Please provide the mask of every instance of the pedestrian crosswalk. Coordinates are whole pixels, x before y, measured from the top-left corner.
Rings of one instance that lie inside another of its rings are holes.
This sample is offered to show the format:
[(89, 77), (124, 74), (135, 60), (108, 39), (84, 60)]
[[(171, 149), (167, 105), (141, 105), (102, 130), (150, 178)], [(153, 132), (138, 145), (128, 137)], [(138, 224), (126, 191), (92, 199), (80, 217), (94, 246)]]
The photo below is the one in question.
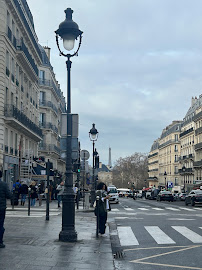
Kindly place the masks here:
[(133, 209), (128, 207), (125, 207), (121, 208), (112, 208), (111, 211), (115, 213), (126, 211), (124, 212), (130, 212), (134, 211), (135, 212), (139, 211), (146, 212), (157, 211), (155, 212), (165, 211), (169, 211), (178, 212), (182, 211), (193, 212), (198, 212), (202, 211), (202, 208), (195, 208), (181, 207), (166, 207), (162, 208), (158, 207), (146, 207), (148, 208), (142, 207), (135, 208)]
[[(135, 246), (143, 244), (145, 244), (147, 240), (151, 245), (153, 239), (155, 243), (160, 244), (158, 245), (182, 244), (179, 242), (184, 240), (179, 240), (179, 235), (183, 236), (188, 242), (196, 244), (202, 244), (202, 235), (199, 234), (185, 226), (170, 226), (169, 235), (158, 226), (144, 226), (143, 229), (144, 231), (139, 231), (139, 234), (134, 232), (130, 226), (118, 226), (117, 229), (118, 235), (120, 242), (121, 246)], [(142, 241), (142, 233), (144, 232), (144, 242), (140, 242)], [(174, 231), (178, 233), (177, 236), (175, 233), (173, 234)], [(176, 239), (172, 239), (174, 234)], [(197, 227), (201, 229), (202, 229), (202, 227)]]
[[(28, 216), (28, 212), (26, 211), (7, 211), (6, 213), (6, 217), (8, 218), (12, 217), (23, 218), (33, 218), (44, 217), (46, 216), (46, 212), (45, 211), (41, 212), (37, 211), (32, 211), (30, 212), (30, 216)], [(62, 212), (56, 211), (58, 212), (54, 211), (49, 213), (49, 216), (56, 216), (60, 214)]]

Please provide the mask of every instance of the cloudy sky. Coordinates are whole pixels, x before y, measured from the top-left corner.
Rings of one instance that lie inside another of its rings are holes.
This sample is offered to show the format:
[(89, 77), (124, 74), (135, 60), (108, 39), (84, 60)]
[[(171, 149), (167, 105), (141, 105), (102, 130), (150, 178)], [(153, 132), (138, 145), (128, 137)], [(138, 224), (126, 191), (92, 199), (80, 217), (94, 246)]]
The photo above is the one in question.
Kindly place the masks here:
[(92, 152), (92, 144), (89, 139), (88, 133), (94, 122), (99, 132), (99, 137), (96, 143), (97, 150), (103, 163), (108, 163), (108, 149), (111, 145), (113, 163), (120, 157), (124, 157), (137, 152), (148, 153), (154, 140), (160, 136), (163, 128), (174, 120), (182, 120), (191, 105), (191, 97), (202, 95), (202, 18), (201, 14), (202, 0), (74, 0), (27, 0), (29, 6), (34, 17), (35, 29), (41, 45), (51, 47), (51, 62), (64, 95), (66, 96), (66, 74), (65, 57), (60, 57), (56, 45), (54, 32), (65, 18), (64, 10), (69, 6), (74, 10), (73, 20), (78, 23), (80, 30), (84, 31), (82, 44), (79, 52), (79, 56), (72, 59), (72, 112), (80, 115), (80, 134), (81, 148)]

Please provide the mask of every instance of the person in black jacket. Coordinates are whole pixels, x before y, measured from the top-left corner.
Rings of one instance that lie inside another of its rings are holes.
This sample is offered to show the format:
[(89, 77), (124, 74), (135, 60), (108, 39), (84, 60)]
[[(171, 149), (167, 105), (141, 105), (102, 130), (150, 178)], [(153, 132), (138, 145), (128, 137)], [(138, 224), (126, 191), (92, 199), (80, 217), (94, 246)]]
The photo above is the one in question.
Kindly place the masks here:
[(28, 187), (26, 183), (24, 181), (20, 187), (21, 201), (21, 205), (25, 206), (23, 205), (25, 205), (26, 197), (28, 193)]
[(11, 199), (12, 194), (11, 193), (9, 190), (8, 185), (4, 182), (0, 181), (0, 248), (4, 248), (6, 246), (3, 243), (3, 237), (5, 229), (4, 228), (4, 224), (6, 209), (6, 199)]

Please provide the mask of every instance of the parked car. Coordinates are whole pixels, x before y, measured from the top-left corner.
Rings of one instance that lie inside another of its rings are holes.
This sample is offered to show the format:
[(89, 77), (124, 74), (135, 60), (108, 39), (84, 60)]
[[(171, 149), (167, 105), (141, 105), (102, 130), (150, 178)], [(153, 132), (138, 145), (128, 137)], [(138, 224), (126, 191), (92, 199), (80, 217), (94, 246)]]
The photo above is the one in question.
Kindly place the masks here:
[(179, 200), (184, 201), (187, 194), (185, 193), (180, 193), (179, 196)]
[(179, 197), (179, 193), (173, 193), (174, 201), (180, 200)]
[(202, 203), (202, 190), (198, 190), (200, 189), (196, 190), (192, 190), (185, 198), (185, 205), (191, 204), (193, 206), (197, 203)]
[(173, 194), (169, 191), (160, 191), (158, 195), (157, 196), (157, 201), (172, 201), (173, 203), (174, 199)]

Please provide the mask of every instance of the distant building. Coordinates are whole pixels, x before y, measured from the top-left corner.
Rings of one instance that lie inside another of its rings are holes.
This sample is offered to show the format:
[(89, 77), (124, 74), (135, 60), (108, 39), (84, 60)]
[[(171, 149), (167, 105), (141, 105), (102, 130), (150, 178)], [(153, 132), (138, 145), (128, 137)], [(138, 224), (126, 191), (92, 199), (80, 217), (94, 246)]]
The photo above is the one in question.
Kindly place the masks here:
[(98, 180), (103, 182), (106, 183), (107, 187), (108, 186), (112, 184), (112, 172), (106, 165), (102, 164), (102, 162), (99, 163), (98, 174)]
[(62, 113), (66, 113), (66, 108), (65, 99), (61, 90), (50, 62), (50, 47), (43, 47), (39, 45), (40, 50), (42, 55), (42, 64), (39, 68), (39, 116), (39, 120), (40, 128), (42, 129), (43, 135), (41, 142), (39, 144), (39, 156), (43, 156), (47, 162), (48, 158), (53, 164), (53, 168), (56, 172), (63, 173), (65, 172), (65, 161), (60, 158), (61, 148), (60, 149), (61, 126), (61, 119)]

